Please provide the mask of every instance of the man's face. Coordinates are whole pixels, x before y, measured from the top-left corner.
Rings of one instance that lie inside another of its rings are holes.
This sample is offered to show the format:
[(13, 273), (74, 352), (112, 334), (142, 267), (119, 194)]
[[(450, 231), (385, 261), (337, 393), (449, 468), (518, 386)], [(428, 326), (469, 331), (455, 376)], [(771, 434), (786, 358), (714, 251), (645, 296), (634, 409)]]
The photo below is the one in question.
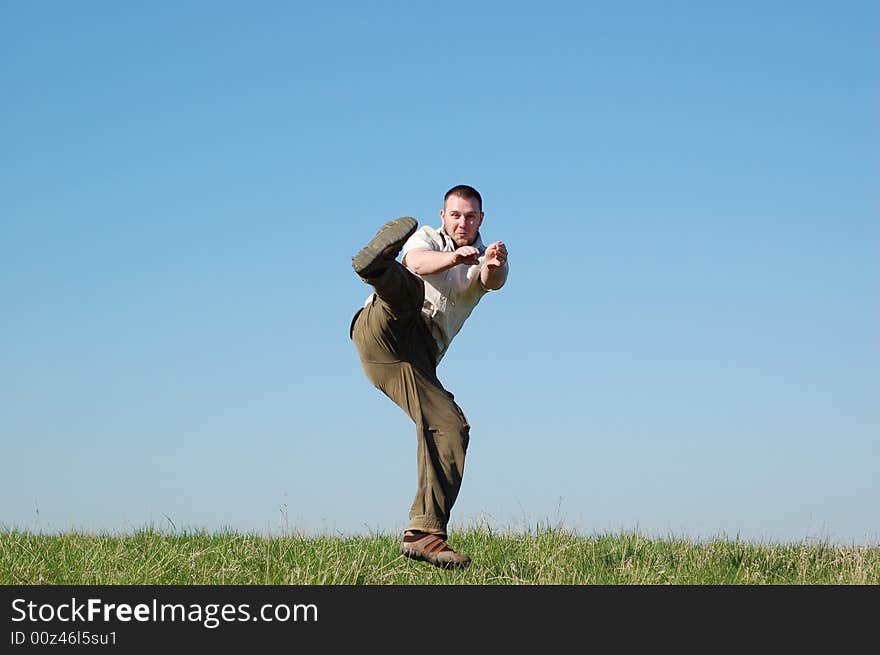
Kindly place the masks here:
[(477, 200), (467, 199), (453, 195), (446, 200), (444, 208), (440, 213), (443, 229), (448, 236), (452, 237), (456, 245), (460, 247), (472, 244), (478, 232), (484, 216)]

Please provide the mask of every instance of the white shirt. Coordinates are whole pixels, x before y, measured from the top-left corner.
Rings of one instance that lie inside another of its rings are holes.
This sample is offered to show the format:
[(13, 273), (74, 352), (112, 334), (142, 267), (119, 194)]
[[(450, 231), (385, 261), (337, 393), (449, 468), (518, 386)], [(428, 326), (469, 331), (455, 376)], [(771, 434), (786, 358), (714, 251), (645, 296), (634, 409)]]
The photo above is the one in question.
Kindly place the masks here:
[[(483, 286), (480, 273), (484, 265), (486, 248), (483, 244), (479, 234), (471, 245), (480, 251), (479, 263), (474, 265), (459, 264), (439, 273), (419, 276), (425, 283), (425, 298), (422, 310), (422, 314), (438, 346), (437, 364), (441, 360), (452, 341), (474, 308), (489, 290)], [(402, 248), (401, 261), (410, 250), (419, 249), (446, 252), (451, 252), (457, 249), (455, 242), (440, 229), (423, 226), (410, 237)], [(507, 263), (503, 267), (506, 277)]]

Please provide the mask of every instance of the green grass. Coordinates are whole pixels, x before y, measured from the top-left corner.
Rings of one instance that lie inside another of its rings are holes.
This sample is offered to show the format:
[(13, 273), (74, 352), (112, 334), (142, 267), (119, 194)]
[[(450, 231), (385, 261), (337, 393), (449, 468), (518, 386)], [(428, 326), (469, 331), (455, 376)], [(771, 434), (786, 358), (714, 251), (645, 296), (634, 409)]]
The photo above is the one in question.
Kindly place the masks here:
[(633, 533), (581, 536), (563, 529), (542, 528), (526, 533), (496, 533), (481, 527), (451, 534), (450, 542), (475, 560), (466, 571), (445, 571), (398, 555), (399, 535), (270, 537), (235, 533), (167, 533), (150, 529), (126, 535), (71, 533), (43, 535), (15, 530), (0, 530), (0, 585), (70, 584), (75, 585), (189, 585), (193, 584), (256, 585), (652, 585), (675, 584), (700, 585), (873, 585), (880, 584), (880, 546), (838, 546), (825, 543), (757, 544), (727, 539), (699, 542), (682, 539), (652, 539)]

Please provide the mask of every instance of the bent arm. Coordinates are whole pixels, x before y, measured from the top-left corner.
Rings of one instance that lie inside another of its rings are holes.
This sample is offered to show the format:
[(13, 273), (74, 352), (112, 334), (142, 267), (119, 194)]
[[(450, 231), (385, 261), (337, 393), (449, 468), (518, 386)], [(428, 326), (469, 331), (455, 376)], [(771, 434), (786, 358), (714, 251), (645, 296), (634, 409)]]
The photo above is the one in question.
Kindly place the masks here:
[(499, 290), (505, 283), (508, 276), (508, 267), (506, 263), (503, 266), (491, 268), (485, 265), (481, 271), (481, 281), (485, 289), (494, 290)]
[(492, 244), (486, 249), (484, 265), (480, 272), (482, 285), (487, 289), (492, 290), (498, 290), (504, 285), (507, 279), (509, 269), (507, 261), (508, 253), (505, 245), (500, 241)]

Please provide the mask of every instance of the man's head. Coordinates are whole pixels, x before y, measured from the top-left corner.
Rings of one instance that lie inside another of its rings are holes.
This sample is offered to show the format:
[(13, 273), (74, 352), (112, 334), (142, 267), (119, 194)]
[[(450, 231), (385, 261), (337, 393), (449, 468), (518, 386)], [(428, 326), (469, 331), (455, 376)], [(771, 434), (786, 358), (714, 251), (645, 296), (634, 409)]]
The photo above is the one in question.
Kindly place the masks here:
[(482, 199), (478, 191), (472, 187), (465, 185), (458, 185), (449, 190), (444, 197), (444, 207), (440, 213), (444, 232), (453, 239), (458, 247), (471, 245), (475, 240), (484, 216), (482, 209)]

